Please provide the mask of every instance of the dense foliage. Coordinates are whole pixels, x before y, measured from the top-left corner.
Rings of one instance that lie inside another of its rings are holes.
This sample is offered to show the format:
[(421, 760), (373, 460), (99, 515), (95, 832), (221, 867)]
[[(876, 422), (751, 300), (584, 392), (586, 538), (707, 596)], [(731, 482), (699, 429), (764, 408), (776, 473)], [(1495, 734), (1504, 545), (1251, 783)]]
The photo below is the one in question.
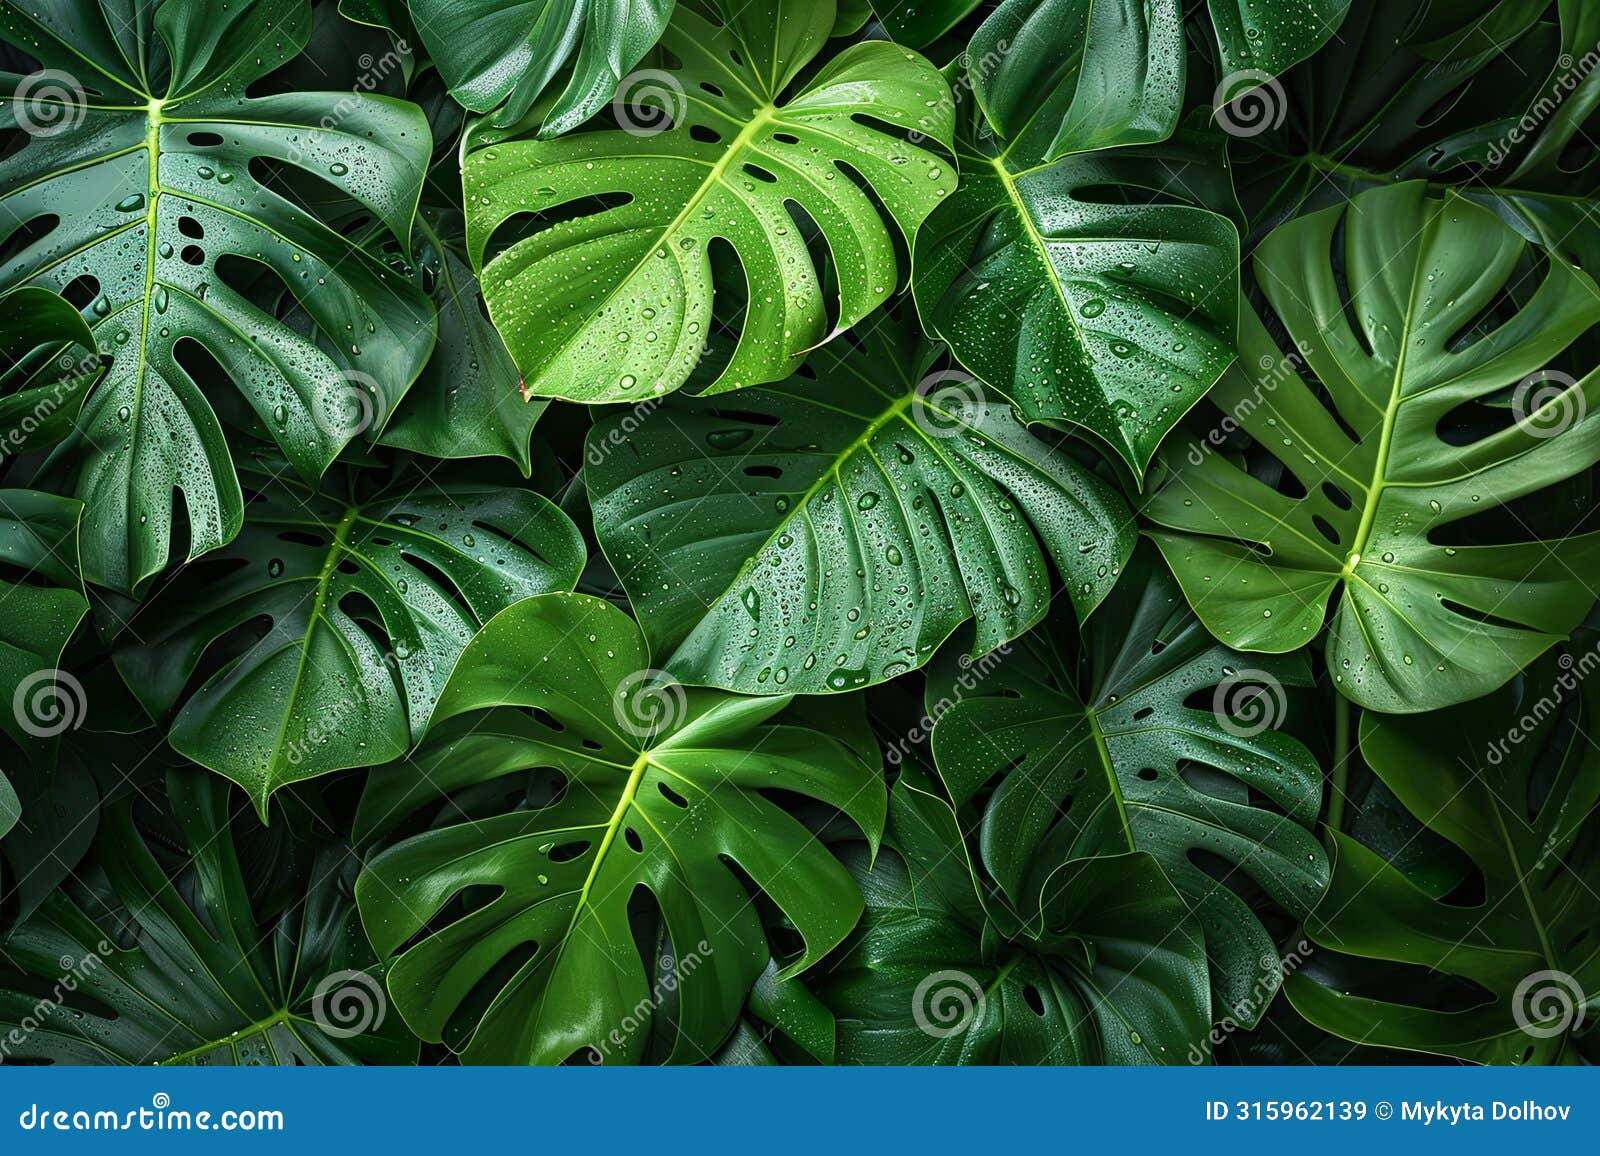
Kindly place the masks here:
[(1576, 0), (493, 0), (0, 0), (0, 1063), (1572, 1063), (1597, 1059), (1585, 1003), (1600, 986), (1599, 530), (1591, 529), (1600, 456), (1600, 9)]

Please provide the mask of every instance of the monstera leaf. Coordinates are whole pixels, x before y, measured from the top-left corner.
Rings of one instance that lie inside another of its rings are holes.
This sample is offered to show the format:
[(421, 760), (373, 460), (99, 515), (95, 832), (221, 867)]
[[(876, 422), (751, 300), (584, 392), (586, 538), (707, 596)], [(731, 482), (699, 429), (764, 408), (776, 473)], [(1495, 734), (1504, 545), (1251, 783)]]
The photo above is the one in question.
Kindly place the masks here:
[[(373, 774), (357, 818), (358, 832), (371, 835), (426, 805), (438, 824), (371, 858), (355, 889), (365, 925), (383, 956), (393, 957), (389, 991), (407, 1022), (423, 1039), (448, 1041), (470, 1063), (556, 1063), (585, 1052), (594, 1062), (633, 1062), (643, 1055), (651, 1029), (667, 1035), (657, 1046), (673, 1063), (709, 1056), (727, 1035), (771, 954), (745, 878), (776, 904), (804, 940), (805, 950), (781, 975), (805, 969), (843, 940), (861, 912), (861, 900), (849, 876), (811, 832), (763, 792), (794, 792), (838, 809), (876, 843), (886, 810), (881, 773), (836, 738), (781, 716), (787, 697), (742, 698), (654, 681), (643, 637), (630, 619), (607, 603), (581, 595), (551, 594), (520, 603), (493, 618), (465, 650), (435, 712), (433, 733), (408, 763)], [(655, 915), (674, 960), (660, 976), (636, 941), (636, 921)], [(676, 993), (670, 1035), (654, 1016), (653, 978)]]
[[(1044, 0), (1006, 0), (975, 34), (966, 57), (957, 148), (962, 175), (960, 189), (931, 215), (915, 242), (915, 297), (926, 326), (949, 343), (960, 364), (1013, 399), (1028, 420), (1066, 421), (1099, 437), (1141, 476), (1162, 437), (1214, 382), (1230, 361), (1236, 310), (1238, 238), (1229, 221), (1187, 202), (1185, 159), (1155, 145), (1174, 134), (1185, 76), (1181, 6), (1174, 0), (1148, 4), (1054, 4)], [(1072, 13), (1068, 23), (1044, 18), (1058, 8)], [(1144, 145), (1143, 149), (1086, 154), (1118, 145)]]
[[(470, 252), (479, 264), (495, 230), (515, 216), (562, 211), (567, 217), (517, 241), (481, 268), (490, 313), (533, 393), (586, 401), (635, 401), (681, 387), (702, 356), (713, 323), (712, 247), (727, 245), (742, 266), (748, 301), (737, 346), (710, 386), (714, 392), (786, 378), (798, 367), (800, 355), (860, 320), (889, 297), (900, 274), (891, 227), (907, 238), (957, 182), (951, 162), (901, 136), (949, 147), (952, 125), (947, 88), (931, 64), (882, 40), (851, 44), (791, 92), (794, 79), (823, 50), (836, 15), (833, 0), (726, 0), (731, 14), (719, 25), (681, 4), (661, 44), (682, 66), (659, 76), (655, 89), (639, 88), (622, 130), (583, 132), (552, 141), (500, 140), (467, 155), (464, 170)], [(829, 251), (838, 282), (836, 320), (807, 245), (812, 228)]]
[(1353, 0), (1209, 0), (1208, 6), (1220, 51), (1220, 70), (1227, 75), (1254, 72), (1263, 80), (1284, 70), (1316, 52), (1339, 31)]
[[(201, 0), (160, 0), (124, 21), (87, 0), (0, 6), (0, 36), (39, 60), (53, 81), (0, 74), (0, 103), (9, 122), (30, 130), (26, 145), (0, 162), (0, 244), (7, 245), (0, 285), (27, 283), (83, 294), (97, 342), (114, 360), (83, 406), (76, 435), (61, 448), (84, 506), (84, 574), (94, 582), (128, 591), (165, 565), (176, 518), (184, 516), (191, 558), (228, 542), (239, 529), (243, 502), (218, 420), (194, 375), (204, 363), (220, 367), (303, 478), (314, 481), (363, 426), (378, 430), (427, 357), (435, 330), (431, 306), (411, 286), (293, 200), (275, 172), (311, 174), (379, 219), (399, 238), (407, 237), (429, 149), (427, 124), (414, 106), (369, 94), (286, 93), (250, 98), (246, 88), (300, 52), (311, 18), (306, 0), (239, 0), (223, 11)], [(299, 310), (292, 324), (251, 298), (265, 284), (288, 288)]]
[(935, 763), (958, 811), (982, 797), (978, 839), (980, 860), (1015, 910), (1027, 914), (1061, 862), (1138, 851), (1150, 852), (1196, 914), (1210, 955), (1216, 1006), (1244, 1025), (1255, 1023), (1279, 985), (1278, 948), (1243, 899), (1193, 857), (1216, 857), (1235, 881), (1248, 878), (1297, 918), (1308, 913), (1327, 884), (1327, 859), (1312, 832), (1321, 802), (1321, 774), (1315, 759), (1297, 740), (1272, 728), (1285, 717), (1285, 686), (1310, 683), (1302, 659), (1272, 659), (1260, 666), (1214, 642), (1195, 619), (1153, 552), (1141, 551), (1103, 607), (1086, 623), (1076, 644), (1053, 622), (1028, 635), (1017, 652), (973, 670), (935, 669), (926, 691)]
[(126, 802), (107, 811), (95, 847), (97, 869), (48, 897), (33, 915), (0, 941), (0, 1023), (9, 1059), (69, 1064), (192, 1065), (416, 1063), (417, 1046), (382, 1003), (382, 971), (376, 967), (348, 892), (356, 861), (348, 853), (329, 847), (315, 859), (297, 899), (274, 911), (252, 901), (229, 820), (228, 785), (221, 779), (191, 770), (171, 773), (166, 785), (178, 834), (190, 850), (180, 869), (163, 868), (165, 833), (142, 838)]
[[(1259, 71), (1264, 79), (1315, 52), (1338, 30), (1351, 0), (1208, 0), (1224, 72)], [(965, 17), (983, 6), (982, 0), (875, 0), (874, 6), (886, 31), (898, 42), (920, 48), (930, 44), (955, 27)], [(1039, 21), (1070, 28), (1096, 7), (1103, 10), (1099, 18), (1137, 28), (1141, 16), (1156, 6), (1147, 0), (1057, 0), (1033, 5)], [(1071, 39), (1055, 62), (1062, 70), (1085, 69), (1079, 55), (1088, 56), (1082, 39)]]
[(878, 1064), (1141, 1064), (1181, 1062), (1209, 1028), (1205, 954), (1200, 931), (1152, 857), (1134, 852), (1066, 864), (1045, 888), (1041, 925), (1036, 934), (1001, 939), (983, 916), (950, 806), (902, 777), (895, 787), (893, 831), (902, 853), (886, 852), (870, 870), (865, 854), (849, 857), (867, 903), (861, 926), (825, 973), (818, 992), (837, 1018), (839, 1062)]
[[(1336, 601), (1325, 655), (1338, 689), (1359, 705), (1392, 712), (1422, 711), (1464, 701), (1494, 690), (1578, 623), (1595, 598), (1582, 577), (1600, 561), (1600, 535), (1455, 546), (1438, 540), (1457, 523), (1578, 473), (1600, 460), (1600, 374), (1566, 387), (1543, 375), (1551, 359), (1600, 318), (1600, 296), (1591, 277), (1558, 260), (1529, 279), (1521, 305), (1498, 301), (1528, 249), (1524, 241), (1490, 212), (1450, 193), (1434, 198), (1420, 181), (1365, 192), (1348, 205), (1309, 215), (1276, 230), (1257, 251), (1256, 271), (1262, 290), (1301, 353), (1285, 358), (1260, 322), (1249, 318), (1242, 340), (1242, 361), (1211, 397), (1297, 484), (1273, 487), (1200, 444), (1172, 456), (1173, 472), (1146, 507), (1151, 519), (1169, 529), (1154, 535), (1203, 623), (1236, 649), (1286, 653), (1311, 641)], [(1444, 439), (1439, 426), (1457, 409), (1513, 388), (1514, 424), (1465, 444)], [(1331, 399), (1331, 409), (1297, 372), (1302, 359)], [(1503, 310), (1479, 326), (1472, 323), (1492, 304)]]
[(511, 124), (525, 116), (542, 94), (560, 92), (543, 112), (540, 136), (554, 137), (578, 127), (611, 101), (619, 81), (636, 66), (661, 35), (674, 8), (673, 0), (408, 0), (417, 32), (456, 100), (474, 112), (489, 112), (504, 106), (499, 119)]
[(207, 564), (190, 569), (140, 609), (115, 655), (120, 671), (154, 718), (178, 708), (168, 735), (175, 750), (245, 786), (263, 817), (273, 790), (342, 768), (376, 765), (396, 758), (420, 738), (452, 666), (481, 623), (521, 598), (574, 585), (585, 554), (577, 529), (550, 501), (529, 490), (489, 484), (446, 482), (396, 488), (360, 501), (302, 492), (290, 484), (268, 484), (251, 504), (240, 536)]
[(1106, 596), (1132, 549), (1134, 532), (1120, 496), (1057, 446), (1029, 433), (1006, 405), (957, 372), (934, 372), (937, 353), (902, 316), (891, 315), (812, 354), (802, 375), (785, 388), (753, 390), (720, 401), (676, 399), (644, 420), (627, 413), (598, 424), (590, 435), (586, 474), (600, 543), (625, 586), (657, 657), (681, 680), (750, 693), (813, 693), (857, 689), (921, 665), (958, 625), (975, 619), (974, 657), (1024, 633), (1050, 605), (1052, 560), (1079, 614), (1086, 615)]
[(1333, 884), (1307, 926), (1317, 943), (1349, 955), (1430, 969), (1436, 993), (1447, 976), (1474, 986), (1464, 1006), (1416, 1006), (1396, 1000), (1389, 984), (1372, 984), (1369, 990), (1333, 990), (1297, 973), (1285, 985), (1295, 1008), (1313, 1023), (1347, 1039), (1491, 1064), (1573, 1062), (1572, 1039), (1600, 985), (1600, 960), (1593, 912), (1600, 871), (1591, 812), (1600, 797), (1600, 757), (1589, 737), (1600, 723), (1600, 686), (1587, 679), (1597, 656), (1591, 644), (1576, 661), (1571, 654), (1543, 657), (1522, 680), (1478, 701), (1430, 716), (1362, 716), (1361, 746), (1368, 765), (1416, 818), (1471, 859), (1481, 875), (1481, 892), (1465, 899), (1429, 890), (1353, 837), (1333, 832)]

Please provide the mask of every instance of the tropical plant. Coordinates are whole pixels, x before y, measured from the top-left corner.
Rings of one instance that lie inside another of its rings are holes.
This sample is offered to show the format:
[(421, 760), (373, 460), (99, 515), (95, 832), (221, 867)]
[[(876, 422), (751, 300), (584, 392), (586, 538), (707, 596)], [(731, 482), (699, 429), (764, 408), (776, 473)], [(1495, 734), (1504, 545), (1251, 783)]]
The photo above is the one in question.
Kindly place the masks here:
[(0, 1064), (1597, 1064), (1597, 894), (1600, 415), (1600, 7), (1573, 0), (0, 0)]

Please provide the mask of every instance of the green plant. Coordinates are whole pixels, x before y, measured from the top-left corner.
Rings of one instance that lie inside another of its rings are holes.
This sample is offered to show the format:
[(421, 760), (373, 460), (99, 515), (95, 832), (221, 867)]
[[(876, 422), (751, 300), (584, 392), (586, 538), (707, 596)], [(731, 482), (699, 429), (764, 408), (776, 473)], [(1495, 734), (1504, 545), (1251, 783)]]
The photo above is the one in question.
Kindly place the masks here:
[(1597, 9), (1574, 0), (393, 0), (0, 0), (0, 1062), (143, 1064), (810, 1064), (1595, 1063), (1596, 921), (1600, 360)]

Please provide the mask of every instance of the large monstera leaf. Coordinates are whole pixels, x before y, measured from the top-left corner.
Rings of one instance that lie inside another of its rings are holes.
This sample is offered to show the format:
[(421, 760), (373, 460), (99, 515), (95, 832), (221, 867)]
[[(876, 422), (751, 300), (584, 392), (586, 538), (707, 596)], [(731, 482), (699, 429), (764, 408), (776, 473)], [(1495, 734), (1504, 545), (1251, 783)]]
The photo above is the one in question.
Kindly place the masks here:
[[(417, 1045), (382, 1002), (382, 974), (364, 937), (349, 889), (357, 863), (347, 850), (327, 847), (306, 865), (299, 892), (278, 900), (252, 893), (231, 823), (227, 782), (191, 768), (168, 775), (169, 827), (143, 837), (127, 802), (107, 810), (95, 847), (94, 866), (56, 892), (0, 942), (0, 1029), (6, 1029), (8, 1058), (62, 1064), (287, 1065), (416, 1063)], [(188, 847), (173, 863), (169, 845)]]
[[(582, 132), (551, 141), (500, 140), (467, 155), (464, 170), (470, 251), (479, 264), (495, 230), (515, 216), (553, 212), (589, 198), (606, 198), (609, 208), (578, 203), (575, 216), (522, 238), (481, 268), (490, 312), (532, 393), (586, 401), (636, 401), (681, 387), (701, 358), (714, 321), (713, 246), (726, 244), (741, 264), (747, 299), (739, 342), (708, 388), (718, 391), (787, 378), (805, 352), (859, 321), (890, 296), (900, 276), (892, 229), (908, 240), (928, 213), (957, 186), (950, 160), (900, 136), (949, 148), (953, 120), (946, 83), (925, 60), (884, 41), (849, 45), (791, 92), (796, 77), (824, 48), (836, 14), (833, 0), (728, 0), (729, 15), (720, 24), (681, 4), (661, 44), (682, 65), (636, 93), (622, 130)], [(810, 229), (829, 253), (838, 284), (835, 311), (807, 244)], [(673, 124), (652, 135), (642, 123)]]
[(498, 119), (511, 124), (525, 116), (542, 94), (560, 90), (543, 113), (540, 135), (552, 138), (579, 126), (610, 102), (618, 84), (656, 43), (673, 12), (674, 0), (409, 0), (410, 12), (424, 47), (448, 84), (452, 96), (472, 112), (490, 112), (503, 107)]
[(600, 543), (627, 589), (658, 660), (682, 681), (751, 693), (817, 693), (858, 689), (920, 666), (957, 626), (975, 619), (974, 657), (1018, 636), (1045, 615), (1057, 571), (1079, 615), (1087, 615), (1107, 595), (1132, 550), (1135, 532), (1120, 495), (1057, 445), (1030, 433), (1005, 404), (962, 374), (935, 370), (938, 352), (899, 316), (888, 315), (814, 353), (792, 384), (716, 400), (678, 398), (642, 420), (627, 413), (599, 423), (590, 434), (586, 473)]
[[(311, 23), (306, 0), (241, 0), (223, 11), (201, 0), (158, 0), (124, 23), (87, 0), (33, 6), (0, 3), (0, 36), (71, 80), (54, 88), (17, 75), (0, 76), (0, 100), (8, 123), (33, 130), (24, 147), (0, 163), (0, 243), (26, 229), (19, 247), (0, 267), (0, 285), (30, 284), (85, 293), (96, 341), (113, 361), (82, 409), (77, 434), (62, 448), (84, 506), (83, 553), (87, 578), (126, 591), (165, 566), (176, 517), (183, 513), (191, 558), (226, 543), (239, 529), (243, 502), (217, 417), (194, 375), (209, 354), (304, 478), (314, 481), (363, 425), (378, 430), (427, 357), (433, 341), (433, 310), (419, 292), (288, 196), (273, 170), (309, 173), (381, 220), (400, 239), (408, 235), (429, 150), (427, 123), (415, 107), (376, 95), (291, 92), (252, 98), (246, 88), (300, 52)], [(286, 286), (299, 310), (283, 321), (251, 295), (274, 300)]]
[[(1600, 294), (1590, 276), (1557, 259), (1527, 278), (1520, 304), (1499, 302), (1529, 246), (1492, 213), (1450, 192), (1435, 198), (1420, 181), (1365, 192), (1348, 205), (1305, 216), (1275, 231), (1259, 248), (1255, 268), (1262, 291), (1301, 353), (1285, 357), (1257, 319), (1246, 319), (1240, 366), (1211, 397), (1298, 485), (1269, 486), (1201, 443), (1171, 455), (1172, 474), (1146, 506), (1151, 519), (1167, 529), (1154, 535), (1203, 623), (1225, 643), (1243, 650), (1287, 653), (1311, 641), (1336, 602), (1325, 656), (1338, 689), (1358, 704), (1390, 712), (1423, 711), (1464, 701), (1494, 690), (1578, 623), (1595, 598), (1583, 579), (1600, 561), (1600, 535), (1456, 545), (1438, 539), (1461, 522), (1580, 472), (1600, 460), (1600, 374), (1564, 388), (1544, 368), (1600, 317)], [(1469, 403), (1505, 396), (1510, 388), (1513, 424), (1463, 445), (1440, 436), (1445, 418)], [(1331, 398), (1332, 411), (1300, 374), (1303, 364)]]
[(1198, 853), (1222, 861), (1237, 880), (1248, 879), (1295, 917), (1305, 917), (1328, 884), (1327, 859), (1313, 833), (1321, 801), (1321, 770), (1306, 747), (1275, 728), (1285, 717), (1285, 687), (1309, 683), (1302, 659), (1272, 659), (1258, 665), (1216, 643), (1195, 620), (1152, 550), (1141, 554), (1075, 643), (1053, 622), (1030, 634), (1013, 654), (978, 671), (936, 670), (926, 689), (937, 770), (959, 811), (981, 797), (978, 856), (1013, 909), (1026, 916), (1060, 863), (1139, 850), (1151, 854), (1192, 908), (1205, 934), (1217, 1006), (1239, 1023), (1253, 1025), (1279, 984), (1278, 948), (1242, 897), (1192, 859)]
[(1600, 873), (1592, 811), (1600, 797), (1600, 759), (1590, 737), (1600, 723), (1600, 686), (1588, 677), (1596, 657), (1591, 645), (1580, 653), (1541, 657), (1523, 678), (1481, 700), (1430, 716), (1362, 717), (1361, 745), (1367, 764), (1417, 820), (1472, 860), (1481, 876), (1481, 893), (1465, 900), (1429, 887), (1348, 834), (1333, 833), (1333, 884), (1306, 927), (1317, 943), (1347, 955), (1428, 969), (1436, 992), (1445, 976), (1472, 985), (1472, 997), (1454, 1006), (1416, 1006), (1398, 998), (1381, 982), (1335, 990), (1301, 974), (1290, 978), (1285, 988), (1299, 1013), (1326, 1031), (1367, 1044), (1433, 1053), (1488, 1064), (1574, 1062), (1573, 1037), (1600, 987), (1600, 941), (1593, 914)]
[[(812, 833), (763, 791), (794, 792), (843, 812), (876, 844), (886, 808), (881, 770), (800, 717), (785, 722), (786, 697), (742, 698), (655, 681), (644, 639), (632, 621), (607, 603), (581, 595), (552, 594), (521, 602), (492, 619), (466, 649), (439, 703), (430, 737), (405, 764), (374, 773), (357, 817), (358, 834), (372, 835), (426, 806), (436, 825), (372, 857), (356, 887), (363, 920), (380, 952), (393, 960), (389, 986), (395, 1004), (418, 1036), (451, 1043), (469, 1063), (558, 1063), (587, 1050), (591, 1061), (638, 1062), (655, 1032), (655, 1052), (671, 1062), (703, 1059), (732, 1031), (751, 987), (771, 957), (745, 878), (779, 908), (806, 944), (781, 977), (807, 968), (846, 937), (861, 911), (861, 899), (847, 872)], [(658, 1005), (661, 986), (676, 994), (671, 1022), (640, 1012)]]
[(119, 668), (154, 718), (171, 718), (169, 739), (177, 751), (245, 786), (262, 815), (277, 788), (344, 768), (376, 765), (394, 759), (420, 739), (451, 668), (480, 625), (517, 600), (575, 585), (585, 554), (579, 531), (551, 501), (529, 490), (495, 484), (416, 480), (363, 500), (312, 494), (285, 483), (268, 483), (248, 506), (244, 529), (228, 547), (180, 576), (140, 609), (115, 655)]
[(957, 148), (962, 175), (960, 190), (937, 209), (916, 237), (914, 293), (924, 322), (950, 345), (960, 364), (1012, 398), (1028, 419), (1068, 422), (1097, 436), (1141, 476), (1164, 435), (1214, 382), (1230, 361), (1237, 302), (1238, 237), (1230, 221), (1197, 205), (1185, 184), (1194, 145), (1156, 147), (1177, 129), (1184, 75), (1182, 12), (1177, 0), (1118, 4), (1006, 0), (977, 32), (966, 55)]
[(1033, 933), (1002, 937), (984, 915), (949, 804), (903, 777), (895, 786), (892, 829), (900, 853), (886, 852), (870, 866), (864, 853), (848, 857), (867, 902), (860, 928), (820, 975), (819, 993), (838, 1021), (838, 1062), (878, 1064), (1147, 1064), (1184, 1062), (1210, 1027), (1205, 958), (1201, 933), (1155, 860), (1134, 852), (1064, 865), (1045, 888), (1042, 923)]

